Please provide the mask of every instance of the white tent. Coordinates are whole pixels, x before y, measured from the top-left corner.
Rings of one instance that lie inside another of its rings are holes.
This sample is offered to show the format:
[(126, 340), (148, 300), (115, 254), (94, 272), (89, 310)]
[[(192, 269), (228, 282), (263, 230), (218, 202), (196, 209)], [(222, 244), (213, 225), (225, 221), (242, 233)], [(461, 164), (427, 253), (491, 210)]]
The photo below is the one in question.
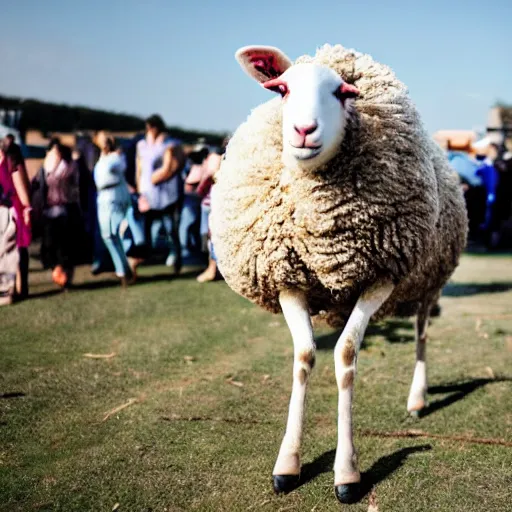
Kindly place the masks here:
[(17, 144), (21, 145), (22, 142), (21, 139), (19, 131), (6, 125), (0, 124), (0, 140), (2, 139), (9, 134), (13, 135)]
[(475, 150), (479, 151), (480, 150), (486, 150), (490, 144), (494, 142), (495, 141), (491, 138), (492, 137), (486, 136), (481, 139), (473, 143), (472, 146)]

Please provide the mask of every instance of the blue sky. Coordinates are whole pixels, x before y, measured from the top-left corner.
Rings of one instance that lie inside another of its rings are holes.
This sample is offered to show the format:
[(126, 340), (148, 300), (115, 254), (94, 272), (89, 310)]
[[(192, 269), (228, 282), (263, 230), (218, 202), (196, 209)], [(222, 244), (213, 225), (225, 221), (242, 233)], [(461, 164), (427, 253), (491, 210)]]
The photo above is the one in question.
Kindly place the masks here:
[(471, 0), (390, 1), (382, 0), (317, 0), (308, 2), (269, 0), (250, 2), (223, 0), (217, 2), (192, 0), (50, 0), (43, 2), (32, 0), (0, 0), (2, 7), (2, 28), (0, 35), (0, 93), (90, 106), (143, 115), (160, 112), (168, 124), (190, 128), (232, 130), (245, 119), (250, 109), (269, 98), (269, 94), (243, 73), (234, 59), (234, 53), (241, 45), (258, 44), (278, 46), (293, 59), (303, 54), (311, 54), (323, 43), (338, 43), (372, 55), (375, 59), (391, 66), (399, 78), (406, 83), (429, 131), (445, 128), (472, 128), (485, 125), (487, 110), (498, 99), (512, 103), (512, 0), (481, 2)]

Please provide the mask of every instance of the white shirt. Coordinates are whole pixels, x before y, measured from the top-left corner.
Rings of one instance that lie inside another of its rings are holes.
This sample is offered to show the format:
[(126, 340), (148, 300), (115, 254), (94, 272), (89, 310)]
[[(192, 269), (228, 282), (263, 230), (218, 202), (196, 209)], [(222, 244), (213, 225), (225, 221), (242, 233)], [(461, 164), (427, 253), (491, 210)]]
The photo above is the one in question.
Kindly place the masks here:
[(125, 157), (115, 152), (107, 154), (102, 154), (94, 169), (94, 179), (98, 193), (98, 201), (121, 202), (128, 202), (129, 198), (129, 191), (125, 177), (126, 165)]

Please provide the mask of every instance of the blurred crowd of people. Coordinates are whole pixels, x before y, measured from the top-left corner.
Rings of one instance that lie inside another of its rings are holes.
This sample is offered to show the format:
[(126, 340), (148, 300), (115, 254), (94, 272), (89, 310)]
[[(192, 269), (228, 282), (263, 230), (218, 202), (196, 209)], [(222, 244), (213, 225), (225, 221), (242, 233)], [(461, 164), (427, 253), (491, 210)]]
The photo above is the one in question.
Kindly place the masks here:
[(448, 150), (448, 159), (452, 167), (458, 175), (464, 192), (469, 220), (469, 237), (470, 243), (481, 245), (490, 250), (507, 248), (510, 242), (507, 238), (506, 223), (510, 221), (512, 210), (512, 154), (504, 144), (491, 143), (477, 150), (473, 156), (469, 152)]
[(75, 267), (80, 264), (91, 264), (91, 272), (95, 275), (113, 270), (124, 287), (136, 282), (138, 265), (159, 255), (177, 276), (184, 265), (204, 265), (206, 269), (196, 278), (200, 282), (214, 281), (218, 276), (214, 253), (209, 234), (210, 190), (227, 141), (220, 147), (210, 147), (200, 143), (187, 151), (181, 141), (170, 137), (160, 116), (154, 115), (146, 120), (146, 133), (121, 146), (106, 132), (97, 133), (94, 141), (89, 137), (81, 137), (73, 149), (65, 145), (56, 138), (50, 141), (43, 164), (35, 177), (29, 182), (21, 151), (10, 135), (0, 144), (0, 303), (10, 303), (28, 297), (28, 248), (35, 238), (41, 240), (40, 257), (44, 268), (51, 269), (53, 281), (65, 291), (72, 286)]
[[(12, 136), (8, 136), (0, 143), (0, 305), (28, 297), (29, 247), (35, 238), (41, 240), (40, 258), (45, 269), (51, 269), (53, 281), (65, 291), (72, 286), (75, 266), (90, 263), (93, 275), (114, 271), (124, 287), (136, 282), (138, 266), (159, 254), (175, 274), (179, 274), (183, 265), (204, 265), (206, 269), (196, 278), (201, 282), (214, 281), (218, 276), (215, 254), (209, 235), (210, 193), (227, 141), (217, 148), (200, 144), (186, 150), (181, 141), (169, 136), (160, 115), (153, 115), (146, 120), (145, 133), (120, 146), (105, 132), (98, 132), (94, 140), (89, 137), (80, 137), (74, 149), (65, 145), (58, 139), (51, 139), (43, 164), (30, 183), (21, 150)], [(503, 247), (503, 225), (510, 221), (512, 210), (512, 153), (503, 145), (489, 144), (483, 153), (472, 156), (469, 152), (448, 150), (449, 162), (459, 177), (468, 209), (470, 243), (477, 243), (492, 249)]]

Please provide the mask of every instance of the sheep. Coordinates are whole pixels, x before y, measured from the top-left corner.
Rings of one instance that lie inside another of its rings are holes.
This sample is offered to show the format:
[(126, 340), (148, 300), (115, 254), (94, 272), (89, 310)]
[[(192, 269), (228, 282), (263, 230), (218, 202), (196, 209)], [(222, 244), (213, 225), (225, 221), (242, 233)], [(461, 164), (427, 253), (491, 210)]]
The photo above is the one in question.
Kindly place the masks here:
[(338, 393), (338, 440), (334, 465), (335, 496), (344, 504), (358, 500), (360, 476), (353, 440), (351, 409), (358, 352), (369, 320), (392, 316), (416, 316), (416, 363), (406, 409), (414, 415), (426, 407), (427, 376), (425, 355), (428, 314), (457, 265), (466, 243), (467, 219), (462, 193), (440, 148), (428, 137), (406, 88), (388, 67), (376, 62), (368, 55), (336, 45), (319, 47), (314, 57), (302, 56), (294, 63), (276, 47), (246, 46), (234, 54), (242, 68), (265, 88), (281, 95), (257, 107), (235, 132), (228, 144), (212, 193), (211, 234), (220, 271), (231, 289), (272, 313), (283, 313), (294, 343), (293, 382), (286, 429), (273, 471), (273, 486), (276, 493), (289, 492), (298, 485), (300, 474), (300, 451), (306, 389), (315, 360), (312, 320), (323, 319), (333, 326), (345, 326), (333, 352)]

